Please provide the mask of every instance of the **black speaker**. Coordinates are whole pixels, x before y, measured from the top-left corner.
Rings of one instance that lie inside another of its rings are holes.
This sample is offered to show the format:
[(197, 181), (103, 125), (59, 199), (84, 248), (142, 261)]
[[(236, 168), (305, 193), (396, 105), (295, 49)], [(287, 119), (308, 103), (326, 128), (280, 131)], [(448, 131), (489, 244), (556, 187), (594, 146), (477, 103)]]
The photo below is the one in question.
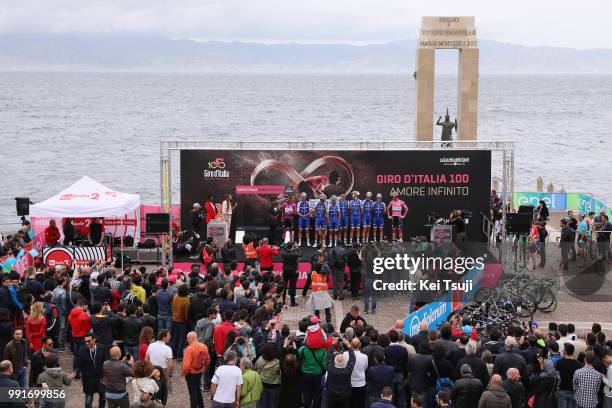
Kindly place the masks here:
[(18, 216), (24, 216), (29, 215), (29, 211), (30, 199), (26, 197), (17, 197), (15, 198), (16, 202), (16, 211)]
[(170, 213), (146, 213), (146, 234), (165, 234), (169, 233), (170, 225), (169, 227), (170, 219)]
[(506, 213), (506, 232), (509, 234), (529, 234), (532, 220), (532, 213)]
[(518, 213), (524, 214), (528, 214), (532, 215), (534, 211), (534, 206), (532, 205), (521, 205), (519, 208)]

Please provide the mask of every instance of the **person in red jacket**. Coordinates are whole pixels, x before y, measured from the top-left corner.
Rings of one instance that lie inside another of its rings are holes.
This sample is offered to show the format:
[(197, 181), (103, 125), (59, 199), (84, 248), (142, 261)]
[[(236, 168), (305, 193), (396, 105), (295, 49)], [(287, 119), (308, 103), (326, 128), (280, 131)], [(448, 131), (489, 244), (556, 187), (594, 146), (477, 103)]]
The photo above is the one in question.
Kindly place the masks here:
[(273, 271), (273, 266), (272, 257), (278, 255), (279, 251), (279, 247), (269, 245), (268, 238), (262, 238), (260, 245), (256, 249), (257, 254), (259, 255), (260, 261), (260, 270), (265, 271)]
[(31, 313), (26, 322), (26, 335), (29, 346), (32, 353), (36, 352), (42, 348), (42, 339), (46, 334), (46, 320), (43, 314), (43, 302), (37, 302), (32, 305)]
[(70, 325), (72, 333), (72, 340), (74, 344), (74, 354), (73, 369), (76, 369), (76, 356), (78, 356), (80, 350), (86, 346), (84, 340), (85, 335), (91, 330), (90, 317), (87, 312), (88, 302), (84, 299), (80, 299), (77, 306), (72, 309), (68, 317), (68, 321)]
[(213, 202), (213, 195), (209, 195), (206, 201), (204, 206), (206, 214), (206, 218), (205, 221), (207, 225), (211, 220), (212, 220), (216, 218), (216, 208), (214, 203)]
[(60, 234), (59, 230), (56, 225), (56, 221), (53, 219), (49, 221), (49, 225), (45, 230), (44, 234), (45, 238), (45, 243), (49, 246), (53, 246), (57, 245), (60, 239)]
[(223, 354), (223, 347), (227, 339), (229, 332), (233, 331), (238, 333), (232, 321), (234, 312), (231, 310), (226, 310), (223, 314), (223, 322), (214, 328), (213, 335), (213, 340), (216, 354), (220, 362)]

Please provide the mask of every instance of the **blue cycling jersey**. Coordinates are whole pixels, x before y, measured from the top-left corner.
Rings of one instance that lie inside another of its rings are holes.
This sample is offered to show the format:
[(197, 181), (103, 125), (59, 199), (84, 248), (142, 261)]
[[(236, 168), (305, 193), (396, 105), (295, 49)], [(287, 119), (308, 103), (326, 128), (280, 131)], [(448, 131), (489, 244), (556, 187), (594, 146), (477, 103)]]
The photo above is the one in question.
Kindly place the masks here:
[(330, 204), (328, 211), (329, 211), (329, 215), (330, 223), (333, 219), (333, 221), (337, 221), (339, 218), (340, 213), (340, 209), (338, 204)]
[(341, 217), (346, 217), (348, 214), (349, 203), (348, 200), (339, 200), (338, 203), (340, 210), (340, 214), (343, 216)]
[(326, 217), (326, 213), (327, 209), (326, 204), (321, 202), (318, 202), (315, 207), (315, 214), (317, 219), (323, 219)]
[(368, 217), (371, 216), (374, 202), (370, 199), (365, 199), (363, 202), (363, 206), (364, 216)]
[(384, 202), (380, 201), (375, 201), (377, 202), (373, 202), (373, 206), (372, 208), (374, 216), (378, 217), (383, 216), (384, 216), (386, 208), (386, 206)]
[(350, 201), (350, 205), (351, 211), (352, 216), (355, 216), (360, 215), (361, 211), (362, 202), (358, 199), (354, 199)]
[(298, 204), (298, 213), (301, 215), (309, 215), (310, 211), (310, 203), (307, 201), (300, 201)]

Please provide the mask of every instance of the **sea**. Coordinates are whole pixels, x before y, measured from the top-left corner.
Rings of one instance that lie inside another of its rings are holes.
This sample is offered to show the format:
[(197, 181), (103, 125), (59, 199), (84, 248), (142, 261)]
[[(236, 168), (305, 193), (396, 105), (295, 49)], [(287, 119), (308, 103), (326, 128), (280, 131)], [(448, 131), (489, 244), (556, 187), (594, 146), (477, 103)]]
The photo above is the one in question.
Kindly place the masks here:
[[(0, 231), (14, 231), (18, 226), (14, 197), (27, 197), (38, 203), (63, 189), (85, 174), (116, 190), (140, 194), (143, 203), (158, 204), (160, 200), (160, 140), (228, 140), (369, 141), (373, 140), (414, 141), (415, 80), (411, 75), (368, 74), (252, 74), (142, 73), (47, 72), (0, 72), (0, 189)], [(535, 191), (537, 177), (561, 190), (589, 193), (612, 206), (612, 156), (610, 152), (612, 121), (612, 75), (482, 75), (479, 82), (478, 140), (515, 141), (515, 191)], [(443, 116), (448, 106), (452, 118), (456, 115), (457, 80), (456, 75), (436, 76), (435, 116)], [(173, 201), (179, 202), (178, 154), (173, 160)], [(493, 175), (501, 172), (501, 163), (493, 163)], [(440, 127), (434, 127), (435, 137), (439, 138)]]

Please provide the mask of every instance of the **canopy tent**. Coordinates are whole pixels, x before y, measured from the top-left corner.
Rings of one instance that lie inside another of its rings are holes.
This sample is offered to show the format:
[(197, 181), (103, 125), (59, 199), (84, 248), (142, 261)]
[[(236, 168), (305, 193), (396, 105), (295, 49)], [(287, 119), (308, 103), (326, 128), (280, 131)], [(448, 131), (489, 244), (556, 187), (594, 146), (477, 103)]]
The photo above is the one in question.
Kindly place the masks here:
[[(84, 218), (88, 217), (111, 218), (119, 218), (121, 227), (123, 227), (123, 219), (126, 215), (139, 210), (140, 204), (140, 195), (119, 192), (111, 189), (86, 176), (84, 176), (74, 184), (57, 194), (42, 202), (30, 206), (30, 217), (35, 218)], [(121, 255), (123, 252), (123, 234), (121, 234)], [(121, 260), (121, 265), (123, 268), (123, 254)]]
[(140, 195), (117, 192), (84, 175), (80, 180), (59, 193), (44, 201), (30, 206), (30, 217), (60, 217), (64, 218), (91, 217), (121, 217), (139, 208), (140, 204)]

